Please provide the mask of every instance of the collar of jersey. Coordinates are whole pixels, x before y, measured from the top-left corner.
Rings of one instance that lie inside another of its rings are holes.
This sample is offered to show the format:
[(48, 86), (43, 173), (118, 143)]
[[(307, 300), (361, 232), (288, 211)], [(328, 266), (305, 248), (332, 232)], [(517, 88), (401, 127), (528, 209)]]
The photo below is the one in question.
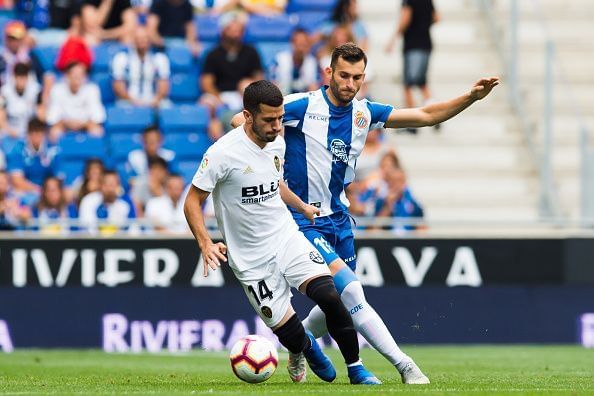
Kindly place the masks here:
[(328, 105), (331, 111), (337, 113), (344, 113), (348, 112), (352, 110), (353, 105), (352, 101), (346, 106), (335, 106), (329, 99), (327, 95), (326, 91), (329, 87), (328, 85), (324, 85), (321, 89), (324, 99)]
[(243, 140), (248, 144), (248, 146), (254, 150), (259, 151), (265, 150), (268, 145), (268, 143), (262, 148), (252, 141), (248, 135), (244, 125), (241, 131), (241, 132)]

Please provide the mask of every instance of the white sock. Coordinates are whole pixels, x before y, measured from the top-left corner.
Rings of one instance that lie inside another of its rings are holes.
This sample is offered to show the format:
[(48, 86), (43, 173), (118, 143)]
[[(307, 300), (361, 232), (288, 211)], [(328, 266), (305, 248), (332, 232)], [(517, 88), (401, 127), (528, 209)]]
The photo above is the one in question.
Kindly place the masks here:
[[(370, 306), (366, 300), (362, 286), (359, 281), (351, 281), (344, 289), (341, 295), (341, 299), (348, 310), (351, 314), (355, 328), (368, 342), (389, 361), (394, 365), (396, 365), (408, 357), (400, 349), (381, 318), (374, 309)], [(360, 304), (362, 308), (353, 313), (354, 309)]]
[(307, 318), (305, 318), (302, 322), (305, 329), (310, 331), (316, 339), (325, 335), (328, 333), (325, 315), (321, 309), (316, 305), (310, 312)]

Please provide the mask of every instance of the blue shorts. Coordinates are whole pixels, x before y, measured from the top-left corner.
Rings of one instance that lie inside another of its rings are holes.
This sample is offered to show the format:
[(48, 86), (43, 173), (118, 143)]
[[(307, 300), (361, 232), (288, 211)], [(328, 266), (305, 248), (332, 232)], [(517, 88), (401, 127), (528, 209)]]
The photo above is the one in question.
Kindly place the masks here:
[(329, 216), (321, 217), (315, 219), (315, 224), (311, 224), (309, 220), (302, 218), (296, 219), (297, 224), (306, 237), (316, 248), (320, 252), (327, 264), (329, 264), (340, 257), (354, 272), (356, 267), (356, 256), (354, 244), (354, 235), (352, 230), (351, 219), (350, 215), (346, 212), (339, 212)]

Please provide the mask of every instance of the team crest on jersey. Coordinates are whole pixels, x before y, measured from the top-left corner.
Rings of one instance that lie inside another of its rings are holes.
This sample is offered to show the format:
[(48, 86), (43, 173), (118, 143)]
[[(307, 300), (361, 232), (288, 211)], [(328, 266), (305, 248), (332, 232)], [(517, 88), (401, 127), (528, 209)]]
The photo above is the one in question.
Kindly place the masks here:
[(204, 156), (200, 164), (200, 170), (201, 170), (205, 169), (208, 165), (208, 158), (205, 156)]
[(272, 312), (270, 307), (264, 306), (261, 309), (262, 314), (266, 317), (268, 318), (272, 318)]
[(347, 163), (348, 161), (347, 146), (342, 140), (338, 139), (331, 140), (330, 149), (333, 155), (333, 162), (341, 161)]
[(278, 172), (280, 172), (281, 168), (281, 163), (280, 158), (276, 155), (275, 154), (274, 160), (274, 164), (277, 171)]
[(364, 113), (362, 111), (358, 111), (355, 113), (354, 122), (356, 127), (360, 129), (365, 129), (368, 125), (368, 120)]
[(320, 253), (317, 251), (312, 251), (309, 253), (309, 257), (312, 262), (319, 264), (324, 264), (324, 260)]

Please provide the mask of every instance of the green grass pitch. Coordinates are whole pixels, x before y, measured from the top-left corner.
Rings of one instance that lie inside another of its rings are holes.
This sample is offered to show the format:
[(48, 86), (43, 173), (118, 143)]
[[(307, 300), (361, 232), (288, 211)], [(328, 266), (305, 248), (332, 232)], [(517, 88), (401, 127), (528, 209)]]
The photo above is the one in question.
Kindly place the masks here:
[(269, 381), (256, 385), (245, 384), (233, 376), (226, 353), (193, 352), (181, 355), (153, 354), (108, 354), (94, 350), (26, 350), (0, 355), (0, 394), (167, 394), (227, 394), (253, 395), (274, 394), (316, 395), (361, 394), (379, 395), (397, 393), (406, 394), (421, 393), (437, 395), (444, 394), (488, 395), (503, 394), (594, 395), (594, 351), (572, 346), (413, 346), (404, 348), (406, 352), (413, 356), (432, 381), (432, 385), (422, 386), (401, 385), (399, 374), (385, 360), (372, 350), (364, 349), (361, 354), (367, 366), (385, 383), (381, 386), (350, 386), (339, 355), (335, 350), (328, 351), (338, 369), (338, 379), (332, 384), (324, 383), (308, 372), (308, 384), (292, 384), (286, 372), (286, 354), (280, 354), (279, 368)]

